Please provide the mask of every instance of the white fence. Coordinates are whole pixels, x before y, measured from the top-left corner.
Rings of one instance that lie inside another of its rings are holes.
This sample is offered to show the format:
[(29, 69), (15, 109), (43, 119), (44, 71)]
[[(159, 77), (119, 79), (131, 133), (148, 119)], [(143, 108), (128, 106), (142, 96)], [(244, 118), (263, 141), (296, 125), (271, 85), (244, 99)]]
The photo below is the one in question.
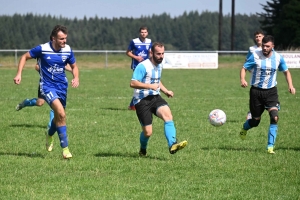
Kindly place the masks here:
[[(219, 55), (230, 54), (242, 54), (246, 55), (248, 51), (165, 51), (166, 54), (173, 55), (173, 56), (177, 54), (179, 55), (188, 54), (192, 55), (198, 54), (202, 55), (207, 53), (208, 54), (215, 54)], [(277, 51), (282, 54), (289, 68), (300, 68), (300, 51)], [(112, 53), (118, 53), (126, 55), (125, 54), (126, 50), (73, 50), (75, 54), (76, 53), (85, 53), (92, 54), (97, 53), (104, 54), (105, 56), (105, 67), (108, 67), (108, 55)], [(0, 53), (3, 52), (9, 53), (10, 52), (14, 54), (14, 60), (16, 67), (18, 64), (18, 60), (19, 62), (18, 56), (28, 51), (30, 49), (0, 49)], [(212, 62), (215, 62), (215, 58), (214, 56), (214, 61)]]

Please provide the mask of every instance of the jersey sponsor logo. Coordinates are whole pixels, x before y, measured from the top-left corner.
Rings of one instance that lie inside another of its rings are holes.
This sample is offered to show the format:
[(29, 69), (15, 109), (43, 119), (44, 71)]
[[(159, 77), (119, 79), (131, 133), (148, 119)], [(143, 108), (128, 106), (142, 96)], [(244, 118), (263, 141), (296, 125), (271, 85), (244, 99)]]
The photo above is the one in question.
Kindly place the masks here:
[(48, 71), (53, 74), (56, 73), (61, 73), (65, 70), (63, 68), (57, 67), (57, 64), (55, 64), (55, 65), (50, 67), (49, 69), (48, 67)]
[(151, 84), (155, 83), (159, 83), (160, 79), (161, 78), (151, 78)]
[(143, 51), (139, 53), (138, 56), (145, 57), (147, 57), (147, 53), (146, 55), (145, 51)]

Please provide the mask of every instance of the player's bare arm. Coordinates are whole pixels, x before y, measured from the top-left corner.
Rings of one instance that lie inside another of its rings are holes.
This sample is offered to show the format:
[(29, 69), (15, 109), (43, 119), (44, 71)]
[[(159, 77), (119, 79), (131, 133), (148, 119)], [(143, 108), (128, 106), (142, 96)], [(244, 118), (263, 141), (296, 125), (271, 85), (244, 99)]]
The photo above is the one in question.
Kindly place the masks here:
[(20, 84), (21, 82), (22, 71), (24, 67), (27, 60), (32, 58), (29, 53), (30, 52), (27, 52), (21, 56), (18, 66), (18, 69), (17, 74), (14, 79), (14, 83), (16, 84)]
[(76, 63), (72, 64), (70, 64), (70, 66), (72, 70), (73, 78), (71, 82), (72, 86), (72, 87), (77, 88), (79, 85), (79, 71)]
[(152, 84), (144, 83), (141, 82), (136, 80), (131, 80), (130, 85), (131, 88), (140, 89), (151, 89), (156, 91), (159, 87), (159, 84), (157, 83)]
[(126, 53), (126, 55), (138, 61), (139, 62), (141, 62), (145, 59), (141, 56), (137, 56), (133, 54), (130, 50), (127, 50)]
[(160, 80), (160, 84), (159, 88), (160, 86), (160, 91), (161, 91), (168, 97), (173, 97), (174, 95), (173, 91), (168, 90), (163, 84)]
[(288, 84), (288, 89), (291, 94), (295, 94), (296, 93), (296, 89), (294, 87), (292, 82), (292, 78), (291, 74), (289, 70), (288, 70), (284, 72), (283, 72), (285, 76), (286, 80)]
[(245, 81), (246, 71), (247, 71), (243, 66), (240, 72), (240, 81), (241, 87), (245, 87), (244, 88), (248, 86), (248, 84), (246, 80)]

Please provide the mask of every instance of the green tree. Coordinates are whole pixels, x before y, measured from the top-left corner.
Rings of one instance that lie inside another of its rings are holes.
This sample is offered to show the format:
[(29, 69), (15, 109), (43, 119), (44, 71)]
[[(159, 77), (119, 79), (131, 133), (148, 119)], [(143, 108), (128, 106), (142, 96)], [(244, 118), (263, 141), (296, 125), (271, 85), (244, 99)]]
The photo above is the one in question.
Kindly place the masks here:
[(258, 14), (262, 17), (262, 20), (260, 21), (262, 29), (268, 34), (275, 36), (275, 43), (276, 49), (284, 49), (282, 50), (299, 48), (300, 44), (300, 0), (273, 0), (267, 2), (267, 5), (263, 5), (263, 10), (266, 12)]

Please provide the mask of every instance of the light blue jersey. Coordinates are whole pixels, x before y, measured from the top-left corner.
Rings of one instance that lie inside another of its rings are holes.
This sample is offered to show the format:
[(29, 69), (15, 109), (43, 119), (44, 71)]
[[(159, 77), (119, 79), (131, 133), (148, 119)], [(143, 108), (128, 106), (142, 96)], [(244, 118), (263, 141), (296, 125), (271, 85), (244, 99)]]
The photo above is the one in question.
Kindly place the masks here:
[(252, 73), (250, 82), (252, 86), (263, 89), (269, 89), (275, 87), (277, 84), (276, 77), (277, 79), (277, 70), (282, 71), (286, 71), (289, 69), (288, 68), (283, 57), (279, 54), (273, 50), (272, 49), (272, 53), (271, 57), (267, 58), (264, 56), (262, 50), (255, 50), (249, 57), (244, 64), (244, 68)]
[[(141, 38), (136, 38), (132, 40), (131, 41), (128, 47), (128, 50), (132, 51), (132, 52), (134, 55), (143, 57), (144, 59), (145, 60), (149, 58), (149, 52), (151, 48), (152, 44), (151, 39), (147, 38), (146, 37), (144, 42), (143, 42), (139, 39)], [(134, 70), (139, 63), (137, 60), (133, 59), (132, 60), (131, 69), (133, 69)]]
[[(160, 64), (156, 65), (158, 66), (153, 65), (151, 61), (148, 59), (138, 64), (138, 65), (135, 70), (134, 69), (133, 75), (131, 80), (136, 80), (143, 83), (153, 84), (155, 83), (159, 84), (160, 82), (162, 70), (162, 65)], [(151, 89), (134, 89), (133, 101), (134, 105), (136, 104), (142, 99), (148, 96), (149, 95), (160, 95), (160, 89), (159, 87), (156, 91)]]

